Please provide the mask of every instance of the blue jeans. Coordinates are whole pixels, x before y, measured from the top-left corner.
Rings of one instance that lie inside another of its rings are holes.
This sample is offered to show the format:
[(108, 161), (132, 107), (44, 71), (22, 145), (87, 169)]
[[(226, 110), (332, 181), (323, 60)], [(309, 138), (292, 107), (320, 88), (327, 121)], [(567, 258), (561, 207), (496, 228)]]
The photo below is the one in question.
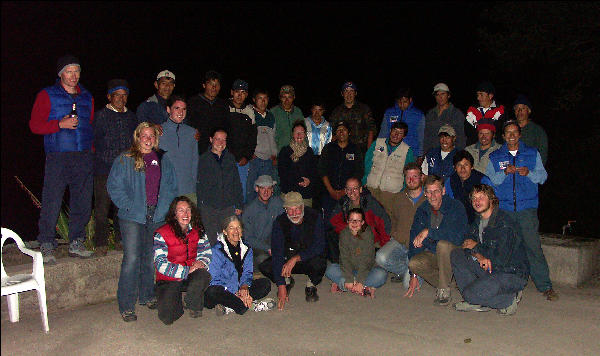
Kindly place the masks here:
[(243, 200), (244, 205), (247, 201), (246, 202), (247, 188), (247, 182), (249, 170), (249, 161), (246, 165), (242, 166), (238, 164), (236, 164), (242, 187), (242, 191), (244, 202)]
[(408, 269), (408, 249), (402, 244), (401, 244), (396, 240), (392, 238), (381, 248), (377, 251), (375, 261), (380, 267), (389, 272), (402, 276), (405, 274)]
[(512, 304), (513, 300), (517, 292), (523, 289), (527, 283), (527, 279), (516, 274), (499, 272), (490, 273), (480, 267), (479, 263), (468, 253), (463, 248), (459, 248), (451, 251), (451, 260), (452, 268), (457, 285), (465, 301), (471, 304), (483, 305), (496, 309), (505, 308)]
[[(246, 202), (251, 202), (258, 196), (254, 188), (257, 178), (262, 175), (270, 175), (277, 182), (277, 172), (270, 159), (265, 160), (258, 158), (253, 158), (248, 164), (249, 168), (248, 169), (245, 193)], [(273, 197), (279, 195), (279, 188), (275, 184), (274, 189)]]
[(519, 224), (523, 237), (524, 243), (526, 247), (526, 252), (530, 268), (530, 275), (538, 291), (543, 292), (552, 288), (552, 284), (549, 275), (549, 269), (541, 245), (540, 237), (538, 232), (539, 222), (537, 214), (537, 209), (526, 209), (518, 212), (508, 211), (504, 210)]
[(152, 223), (155, 207), (147, 207), (146, 224), (142, 224), (129, 220), (119, 219), (123, 250), (123, 257), (118, 285), (117, 296), (120, 312), (131, 311), (135, 311), (135, 305), (138, 300), (140, 304), (145, 304), (155, 298), (154, 284), (154, 278), (155, 274), (153, 260), (154, 255), (153, 250), (153, 236), (156, 229), (165, 223)]
[[(363, 284), (368, 287), (378, 288), (384, 285), (386, 281), (387, 277), (387, 272), (378, 266), (374, 266), (369, 273)], [(328, 264), (325, 274), (325, 276), (338, 285), (341, 290), (346, 291), (344, 284), (346, 282), (344, 278), (339, 264), (335, 263)]]

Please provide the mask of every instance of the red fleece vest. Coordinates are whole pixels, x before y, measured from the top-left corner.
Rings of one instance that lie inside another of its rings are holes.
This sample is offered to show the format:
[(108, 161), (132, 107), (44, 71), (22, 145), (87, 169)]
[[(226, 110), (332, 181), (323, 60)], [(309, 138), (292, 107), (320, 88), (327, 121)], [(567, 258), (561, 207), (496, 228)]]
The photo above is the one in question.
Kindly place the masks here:
[[(199, 237), (197, 228), (192, 229), (188, 234), (188, 244), (176, 237), (175, 233), (169, 225), (166, 224), (156, 230), (162, 236), (166, 243), (168, 249), (167, 256), (168, 261), (172, 263), (188, 266), (191, 266), (196, 259)], [(176, 281), (180, 280), (178, 279), (166, 276), (156, 271), (156, 280)]]

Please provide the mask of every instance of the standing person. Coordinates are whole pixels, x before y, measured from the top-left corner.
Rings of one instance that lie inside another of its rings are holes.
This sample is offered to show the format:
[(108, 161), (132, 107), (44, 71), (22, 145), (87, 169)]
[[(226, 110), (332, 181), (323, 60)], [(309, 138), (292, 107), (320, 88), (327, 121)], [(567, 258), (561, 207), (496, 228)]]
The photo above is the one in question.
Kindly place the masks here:
[(313, 100), (311, 108), (311, 116), (304, 118), (307, 129), (307, 136), (309, 145), (315, 155), (316, 156), (320, 156), (324, 146), (330, 142), (332, 138), (332, 130), (328, 121), (324, 119), (325, 105), (319, 100)]
[(136, 112), (138, 123), (147, 122), (160, 125), (166, 121), (169, 116), (167, 110), (167, 103), (175, 87), (175, 74), (168, 70), (164, 70), (159, 72), (154, 83), (154, 86), (157, 92), (139, 105)]
[[(218, 237), (218, 242), (212, 249), (213, 257), (210, 266), (210, 271), (212, 278), (210, 285), (206, 291), (206, 307), (210, 309), (215, 308), (218, 316), (234, 312), (241, 315), (251, 308), (256, 312), (270, 310), (277, 306), (273, 298), (265, 298), (271, 290), (271, 282), (265, 277), (253, 279), (253, 250), (244, 243), (242, 239), (243, 231), (242, 224), (238, 216), (233, 215), (224, 219), (222, 224), (223, 228)], [(266, 299), (259, 302), (262, 297)]]
[(287, 193), (293, 191), (299, 192), (304, 200), (304, 205), (311, 207), (316, 179), (316, 160), (312, 150), (308, 146), (306, 139), (306, 128), (302, 119), (295, 123), (292, 128), (292, 137), (288, 146), (284, 146), (281, 150), (278, 157), (278, 172), (281, 182), (281, 193)]
[(187, 105), (184, 97), (177, 95), (172, 95), (168, 102), (167, 109), (170, 118), (162, 125), (163, 132), (159, 145), (160, 149), (164, 150), (172, 163), (175, 169), (177, 179), (178, 195), (187, 197), (195, 204), (197, 203), (196, 186), (198, 171), (198, 146), (195, 137), (196, 130), (184, 123), (187, 112)]
[(155, 124), (144, 122), (139, 124), (134, 132), (131, 148), (117, 157), (112, 166), (107, 182), (107, 189), (112, 200), (119, 209), (118, 214), (123, 246), (123, 256), (117, 293), (119, 309), (124, 322), (136, 321), (135, 304), (146, 305), (151, 309), (156, 309), (156, 299), (154, 290), (153, 237), (155, 230), (163, 224), (170, 204), (177, 195), (177, 185), (175, 169), (167, 156), (159, 148), (159, 132)]
[(479, 172), (485, 174), (489, 160), (490, 154), (502, 146), (496, 142), (494, 138), (496, 131), (494, 123), (490, 119), (484, 118), (478, 122), (477, 130), (478, 142), (465, 148), (465, 151), (469, 152), (472, 156), (474, 161), (473, 168)]
[(70, 199), (69, 236), (69, 255), (73, 257), (88, 258), (94, 253), (85, 249), (85, 227), (91, 215), (93, 184), (93, 157), (92, 153), (94, 101), (91, 93), (79, 84), (81, 67), (78, 59), (68, 54), (58, 59), (57, 70), (58, 78), (53, 86), (47, 87), (37, 94), (31, 114), (29, 125), (32, 133), (44, 136), (44, 145), (46, 156), (42, 197), (42, 206), (38, 223), (39, 231), (38, 239), (45, 264), (56, 264), (54, 253), (57, 246), (56, 235), (56, 225), (65, 189), (69, 185)]
[(456, 153), (453, 158), (453, 163), (455, 172), (448, 177), (444, 183), (446, 194), (450, 197), (460, 201), (466, 210), (469, 225), (475, 220), (476, 212), (471, 204), (470, 193), (474, 185), (480, 184), (485, 175), (473, 169), (473, 158), (470, 153), (465, 150), (461, 150)]
[(464, 113), (450, 102), (451, 94), (450, 90), (447, 84), (443, 83), (437, 83), (433, 89), (433, 95), (436, 102), (436, 106), (429, 110), (425, 117), (425, 130), (423, 144), (423, 152), (425, 153), (438, 145), (438, 139), (437, 134), (441, 126), (448, 124), (453, 127), (457, 135), (456, 143), (457, 149), (463, 149), (466, 145), (466, 138), (464, 128), (465, 117)]
[[(254, 113), (257, 131), (256, 146), (253, 157), (249, 164), (246, 193), (246, 201), (251, 203), (256, 197), (256, 193), (252, 185), (260, 175), (270, 175), (274, 180), (277, 176), (276, 168), (277, 162), (277, 146), (275, 142), (275, 118), (271, 112), (267, 110), (269, 99), (268, 91), (258, 88), (253, 91)], [(278, 195), (276, 191), (274, 195)]]
[(363, 154), (365, 153), (375, 139), (376, 133), (376, 125), (372, 116), (371, 109), (365, 104), (357, 101), (358, 90), (356, 85), (352, 82), (345, 82), (341, 89), (341, 95), (343, 98), (343, 103), (336, 107), (333, 111), (329, 119), (334, 128), (339, 121), (343, 121), (349, 126), (351, 139), (359, 148)]
[(229, 137), (228, 148), (235, 158), (243, 192), (244, 204), (246, 201), (247, 180), (249, 172), (249, 163), (254, 154), (257, 142), (257, 131), (254, 112), (251, 105), (246, 105), (245, 101), (248, 95), (248, 83), (242, 80), (238, 79), (233, 82), (231, 92), (232, 98), (228, 101), (229, 107), (229, 113), (227, 117), (227, 125), (229, 128)]
[(154, 238), (153, 246), (154, 252), (154, 263), (156, 267), (156, 286), (158, 317), (164, 324), (169, 325), (178, 319), (183, 315), (182, 292), (185, 291), (185, 308), (189, 310), (190, 317), (197, 318), (201, 316), (204, 305), (204, 293), (211, 279), (208, 269), (211, 260), (212, 252), (206, 235), (203, 230), (199, 214), (195, 205), (188, 197), (178, 196), (170, 205), (165, 219), (166, 224), (157, 229)]
[(403, 141), (409, 145), (418, 161), (422, 161), (425, 152), (423, 148), (425, 121), (425, 117), (422, 111), (417, 108), (414, 104), (411, 90), (408, 88), (402, 88), (397, 91), (396, 96), (396, 102), (394, 106), (386, 110), (384, 116), (378, 136), (378, 138), (388, 138), (393, 124), (397, 122), (403, 122), (407, 124), (408, 130)]
[(340, 260), (339, 264), (333, 263), (328, 266), (325, 275), (332, 281), (331, 292), (334, 293), (349, 290), (357, 295), (374, 297), (376, 288), (380, 287), (385, 283), (387, 276), (387, 272), (380, 267), (375, 265), (375, 249), (373, 233), (371, 229), (366, 225), (364, 212), (359, 208), (354, 208), (349, 211), (348, 216), (348, 225), (340, 234), (339, 240)]
[(94, 165), (94, 202), (95, 226), (94, 243), (97, 255), (106, 255), (108, 247), (108, 218), (110, 207), (114, 208), (113, 226), (115, 233), (115, 243), (120, 244), (120, 232), (117, 218), (118, 210), (111, 200), (106, 187), (109, 171), (116, 157), (131, 146), (132, 137), (137, 124), (136, 115), (126, 107), (129, 91), (128, 82), (122, 79), (113, 79), (108, 82), (107, 97), (109, 101), (107, 105), (95, 113), (95, 119), (93, 123), (95, 156)]
[(205, 229), (212, 247), (217, 242), (217, 235), (220, 231), (220, 222), (226, 217), (232, 215), (241, 215), (243, 206), (242, 189), (234, 156), (226, 149), (228, 136), (225, 129), (216, 127), (209, 138), (211, 146), (209, 150), (200, 155), (198, 167), (197, 199)]
[(227, 118), (229, 109), (226, 101), (218, 97), (221, 87), (222, 78), (220, 73), (210, 70), (205, 73), (203, 84), (203, 92), (196, 95), (190, 98), (188, 104), (188, 124), (197, 130), (198, 150), (200, 155), (210, 149), (210, 137), (215, 128), (220, 127), (227, 130)]
[(546, 165), (548, 157), (548, 138), (544, 129), (538, 124), (534, 122), (529, 118), (532, 111), (532, 105), (525, 95), (520, 94), (515, 101), (513, 105), (513, 108), (517, 122), (521, 128), (521, 141), (529, 146), (537, 149), (540, 154), (544, 166)]
[(492, 308), (497, 309), (501, 315), (511, 315), (515, 313), (524, 288), (528, 280), (528, 269), (526, 253), (523, 239), (518, 226), (506, 213), (498, 208), (498, 199), (490, 186), (477, 184), (470, 194), (473, 208), (477, 213), (477, 217), (470, 226), (461, 249), (452, 250), (451, 257), (452, 268), (457, 285), (464, 299), (453, 306), (459, 311), (488, 311)]
[(450, 176), (454, 172), (453, 163), (453, 158), (457, 151), (455, 145), (456, 133), (451, 125), (444, 125), (438, 130), (439, 142), (439, 146), (431, 149), (426, 153), (425, 158), (422, 164), (422, 170), (425, 175), (436, 175), (445, 178)]
[[(478, 86), (476, 90), (476, 94), (479, 105), (477, 108), (472, 106), (468, 108), (464, 124), (467, 141), (466, 144), (469, 145), (474, 144), (477, 140), (477, 134), (476, 129), (479, 121), (484, 118), (490, 119), (496, 128), (496, 132), (500, 132), (503, 126), (505, 120), (505, 110), (503, 105), (497, 105), (495, 99), (495, 88), (491, 82), (487, 81), (483, 81)], [(500, 136), (498, 139), (499, 143), (503, 143)]]
[(547, 178), (547, 173), (542, 163), (541, 157), (538, 151), (520, 141), (521, 129), (517, 121), (511, 120), (504, 124), (504, 138), (505, 142), (502, 147), (491, 154), (483, 183), (489, 183), (494, 189), (499, 201), (500, 209), (504, 211), (519, 224), (527, 251), (527, 256), (530, 267), (530, 275), (538, 291), (542, 293), (549, 301), (558, 300), (558, 295), (553, 289), (548, 267), (542, 248), (538, 231), (539, 223), (537, 212), (539, 203), (538, 194), (538, 185), (544, 183)]
[(275, 140), (277, 147), (277, 153), (285, 146), (288, 145), (292, 136), (292, 125), (298, 120), (303, 120), (304, 116), (300, 108), (294, 105), (295, 95), (295, 88), (291, 85), (283, 85), (280, 89), (279, 95), (280, 103), (270, 110), (275, 119)]

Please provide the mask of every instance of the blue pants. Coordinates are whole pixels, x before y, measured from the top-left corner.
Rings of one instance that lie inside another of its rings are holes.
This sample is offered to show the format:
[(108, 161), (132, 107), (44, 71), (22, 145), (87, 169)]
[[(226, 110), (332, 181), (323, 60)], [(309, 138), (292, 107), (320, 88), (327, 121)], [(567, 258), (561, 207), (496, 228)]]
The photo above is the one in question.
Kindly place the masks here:
[(408, 249), (402, 244), (401, 244), (396, 240), (392, 238), (381, 248), (376, 252), (376, 263), (386, 271), (402, 276), (405, 274), (408, 269)]
[(39, 231), (38, 240), (40, 244), (51, 245), (56, 249), (56, 226), (62, 203), (64, 193), (67, 186), (69, 187), (70, 202), (69, 227), (69, 241), (82, 240), (86, 238), (85, 227), (90, 218), (92, 201), (93, 185), (93, 161), (92, 154), (88, 152), (51, 152), (46, 154), (45, 171), (42, 195), (42, 206), (38, 223)]
[(513, 300), (517, 292), (523, 289), (527, 283), (527, 279), (516, 274), (499, 272), (490, 273), (482, 268), (477, 261), (473, 259), (471, 255), (461, 248), (456, 248), (451, 253), (451, 260), (452, 268), (457, 285), (465, 301), (471, 304), (483, 305), (496, 309), (505, 308), (512, 304)]
[(242, 191), (244, 202), (243, 200), (244, 205), (247, 201), (246, 202), (247, 188), (247, 182), (249, 170), (249, 161), (246, 165), (242, 166), (238, 164), (236, 164), (242, 187)]
[[(255, 190), (255, 183), (258, 177), (262, 175), (270, 175), (277, 182), (277, 172), (270, 159), (265, 160), (258, 158), (254, 158), (246, 165), (249, 167), (248, 170), (246, 183), (245, 194), (246, 202), (251, 202), (256, 198), (257, 194)], [(275, 196), (279, 195), (279, 190), (277, 185), (275, 185), (273, 195)]]
[(504, 210), (519, 224), (522, 234), (530, 267), (530, 275), (538, 291), (543, 292), (552, 288), (552, 284), (549, 275), (549, 269), (543, 251), (541, 247), (541, 243), (538, 231), (539, 226), (539, 222), (537, 214), (537, 209), (526, 209), (518, 212), (508, 211)]
[[(378, 288), (384, 285), (386, 281), (387, 277), (387, 272), (381, 268), (375, 265), (371, 270), (364, 282), (364, 286), (369, 287)], [(340, 289), (346, 291), (346, 288), (344, 287), (345, 279), (343, 276), (340, 265), (336, 263), (330, 263), (326, 270), (325, 276), (338, 285)]]
[(155, 299), (154, 282), (155, 271), (154, 266), (153, 238), (155, 230), (165, 222), (153, 223), (155, 207), (147, 207), (146, 223), (142, 224), (129, 220), (119, 219), (123, 250), (123, 257), (118, 285), (117, 296), (120, 312), (131, 311), (135, 311), (135, 305), (138, 300), (141, 305)]

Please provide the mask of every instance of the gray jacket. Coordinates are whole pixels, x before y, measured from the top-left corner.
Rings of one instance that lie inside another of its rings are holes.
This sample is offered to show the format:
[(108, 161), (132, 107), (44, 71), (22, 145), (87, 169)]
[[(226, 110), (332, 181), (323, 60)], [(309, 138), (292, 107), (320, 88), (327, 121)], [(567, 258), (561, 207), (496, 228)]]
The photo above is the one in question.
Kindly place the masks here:
[(255, 250), (268, 251), (271, 247), (271, 236), (273, 223), (278, 216), (284, 213), (282, 198), (273, 196), (266, 204), (262, 203), (258, 197), (246, 205), (243, 211), (242, 219), (244, 232), (243, 237), (244, 241)]

